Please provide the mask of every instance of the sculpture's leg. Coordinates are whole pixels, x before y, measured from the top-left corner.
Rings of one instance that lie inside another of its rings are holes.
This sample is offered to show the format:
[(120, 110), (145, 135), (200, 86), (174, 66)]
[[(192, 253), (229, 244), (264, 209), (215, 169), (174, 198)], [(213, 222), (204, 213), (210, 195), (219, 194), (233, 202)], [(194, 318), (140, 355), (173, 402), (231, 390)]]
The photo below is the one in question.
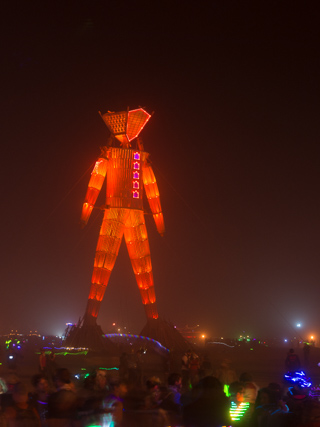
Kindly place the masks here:
[(124, 230), (126, 220), (129, 215), (130, 211), (126, 209), (111, 208), (106, 210), (104, 215), (96, 250), (92, 280), (85, 316), (85, 323), (95, 324), (96, 320), (105, 291), (119, 251)]
[(145, 309), (147, 318), (158, 318), (158, 314), (155, 301), (156, 301), (154, 287), (150, 251), (143, 211), (135, 210), (131, 210), (128, 218), (127, 219), (124, 234), (130, 258)]

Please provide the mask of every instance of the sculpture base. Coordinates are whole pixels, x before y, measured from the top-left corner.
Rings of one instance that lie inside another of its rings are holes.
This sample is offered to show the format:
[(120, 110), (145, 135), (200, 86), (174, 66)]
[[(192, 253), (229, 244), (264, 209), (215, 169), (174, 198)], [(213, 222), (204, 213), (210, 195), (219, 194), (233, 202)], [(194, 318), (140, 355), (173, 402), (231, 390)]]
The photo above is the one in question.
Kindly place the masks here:
[(105, 336), (102, 330), (100, 325), (84, 322), (81, 325), (80, 321), (77, 326), (75, 325), (71, 327), (67, 334), (65, 341), (65, 346), (68, 347), (83, 348), (87, 348), (92, 351), (108, 353), (108, 355), (114, 355), (117, 353), (117, 349), (115, 345)]
[(148, 319), (147, 323), (141, 332), (141, 335), (154, 339), (159, 342), (165, 347), (172, 351), (179, 352), (185, 352), (193, 346), (186, 341), (180, 333), (172, 324), (161, 318), (157, 319)]

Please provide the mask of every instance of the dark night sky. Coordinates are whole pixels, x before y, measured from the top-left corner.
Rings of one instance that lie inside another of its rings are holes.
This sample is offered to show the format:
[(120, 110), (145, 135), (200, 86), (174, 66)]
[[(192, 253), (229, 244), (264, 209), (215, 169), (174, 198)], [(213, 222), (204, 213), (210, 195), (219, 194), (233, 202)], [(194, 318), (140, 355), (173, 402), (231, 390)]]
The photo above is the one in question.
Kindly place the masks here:
[[(298, 321), (302, 323), (301, 335), (320, 335), (319, 312), (320, 253), (319, 200), (319, 41), (318, 2), (161, 1), (96, 1), (4, 2), (1, 7), (1, 196), (1, 273), (0, 334), (14, 328), (24, 332), (34, 328), (44, 333), (62, 333), (66, 322), (76, 322), (84, 313), (89, 290), (95, 247), (102, 217), (100, 211), (94, 211), (88, 226), (82, 230), (79, 223), (81, 209), (93, 164), (108, 136), (108, 131), (98, 113), (143, 107), (154, 114), (142, 133), (146, 151), (150, 152), (160, 191), (166, 226), (166, 235), (161, 239), (149, 215), (147, 219), (159, 314), (179, 326), (199, 324), (210, 335), (236, 336), (243, 332), (259, 336), (292, 336)], [(114, 320), (137, 334), (145, 324), (145, 316), (127, 252), (123, 244), (106, 292), (98, 320), (104, 330), (108, 330)]]

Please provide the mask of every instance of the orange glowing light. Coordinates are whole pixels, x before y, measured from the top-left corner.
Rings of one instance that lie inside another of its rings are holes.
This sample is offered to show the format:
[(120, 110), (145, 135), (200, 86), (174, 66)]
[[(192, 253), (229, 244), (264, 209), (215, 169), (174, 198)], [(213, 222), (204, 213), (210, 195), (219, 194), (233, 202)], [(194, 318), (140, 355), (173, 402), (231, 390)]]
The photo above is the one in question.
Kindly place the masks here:
[(137, 137), (142, 130), (149, 119), (150, 119), (151, 115), (149, 114), (141, 108), (139, 109), (130, 111), (129, 110), (128, 115), (127, 136), (129, 140), (130, 141)]
[(143, 209), (143, 189), (145, 189), (147, 198), (158, 232), (163, 235), (165, 228), (157, 183), (151, 166), (148, 162), (148, 153), (135, 149), (131, 149), (129, 143), (137, 137), (151, 116), (142, 109), (116, 113), (109, 113), (101, 115), (110, 131), (121, 143), (122, 147), (115, 147), (111, 144), (107, 147), (102, 147), (101, 155), (95, 164), (89, 183), (82, 211), (81, 220), (84, 226), (88, 221), (105, 179), (106, 179), (106, 207), (97, 244), (90, 291), (85, 317), (88, 321), (98, 316), (100, 305), (102, 300), (120, 249), (121, 242), (124, 235), (133, 270), (147, 317), (152, 318), (158, 318), (149, 244)]
[(123, 146), (129, 143), (138, 136), (148, 121), (150, 119), (151, 115), (141, 108), (138, 109), (129, 111), (125, 111), (117, 113), (107, 113), (101, 116), (107, 126), (112, 134), (120, 141)]

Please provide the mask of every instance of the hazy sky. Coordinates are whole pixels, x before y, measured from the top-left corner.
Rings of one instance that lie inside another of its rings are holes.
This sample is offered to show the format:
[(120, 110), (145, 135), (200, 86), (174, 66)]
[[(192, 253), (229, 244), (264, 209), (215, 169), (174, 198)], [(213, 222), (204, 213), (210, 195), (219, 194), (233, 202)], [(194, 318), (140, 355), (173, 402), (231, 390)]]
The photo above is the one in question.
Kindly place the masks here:
[[(158, 307), (161, 316), (179, 326), (200, 324), (204, 331), (215, 336), (236, 336), (243, 332), (259, 336), (294, 336), (296, 322), (302, 322), (301, 335), (320, 335), (319, 314), (320, 251), (319, 202), (319, 35), (317, 2), (298, 3), (293, 2), (185, 1), (98, 1), (18, 2), (1, 6), (1, 195), (1, 272), (0, 333), (14, 328), (23, 331), (38, 329), (44, 333), (63, 333), (65, 322), (76, 322), (84, 313), (89, 291), (95, 249), (102, 217), (101, 211), (94, 211), (88, 226), (82, 230), (79, 223), (81, 208), (93, 165), (110, 133), (97, 113), (141, 107), (154, 114), (141, 134), (152, 162), (159, 186), (167, 233), (162, 239), (157, 233), (151, 217), (147, 219)], [(123, 243), (97, 321), (106, 332), (115, 321), (138, 333), (147, 322), (127, 252)]]

